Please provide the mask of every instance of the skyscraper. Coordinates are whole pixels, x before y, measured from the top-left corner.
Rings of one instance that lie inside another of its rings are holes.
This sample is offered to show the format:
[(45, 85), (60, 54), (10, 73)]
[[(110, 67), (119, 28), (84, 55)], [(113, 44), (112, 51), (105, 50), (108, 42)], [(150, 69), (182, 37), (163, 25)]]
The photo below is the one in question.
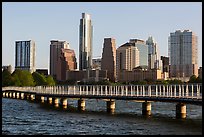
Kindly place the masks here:
[(189, 77), (193, 75), (199, 76), (198, 75), (198, 68), (197, 57), (198, 59), (197, 52), (197, 37), (192, 31), (188, 30), (180, 31), (182, 30), (178, 30), (170, 34), (169, 39), (169, 48), (170, 66), (170, 77)]
[(126, 43), (122, 45), (118, 48), (117, 47), (116, 54), (116, 64), (117, 76), (119, 72), (124, 70), (131, 71), (135, 68), (139, 66), (139, 50), (133, 45), (135, 44), (130, 43)]
[(129, 42), (134, 44), (138, 49), (140, 53), (139, 56), (139, 65), (142, 66), (148, 66), (148, 47), (145, 42), (144, 40), (138, 39), (130, 39)]
[(162, 60), (161, 62), (160, 57), (157, 43), (155, 41), (151, 35), (148, 39), (147, 41), (146, 39), (146, 43), (148, 46), (148, 68), (151, 69), (158, 69), (162, 70)]
[(32, 40), (28, 40), (30, 41), (16, 41), (15, 44), (15, 69), (27, 70), (31, 72), (32, 73), (36, 71), (35, 62), (35, 55), (36, 57), (35, 48), (35, 42)]
[(110, 81), (115, 81), (116, 79), (116, 46), (115, 39), (113, 38), (104, 38), (103, 51), (102, 55), (101, 68), (103, 70), (107, 70), (107, 77), (108, 77)]
[(90, 69), (92, 68), (92, 48), (93, 32), (93, 28), (92, 24), (91, 17), (90, 15), (86, 13), (82, 13), (82, 18), (80, 19), (79, 32), (79, 70)]
[(61, 81), (65, 81), (66, 79), (66, 71), (68, 70), (72, 70), (76, 69), (76, 59), (75, 54), (73, 50), (69, 49), (69, 43), (66, 41), (64, 41), (52, 40), (50, 46), (50, 75), (52, 75), (57, 80)]

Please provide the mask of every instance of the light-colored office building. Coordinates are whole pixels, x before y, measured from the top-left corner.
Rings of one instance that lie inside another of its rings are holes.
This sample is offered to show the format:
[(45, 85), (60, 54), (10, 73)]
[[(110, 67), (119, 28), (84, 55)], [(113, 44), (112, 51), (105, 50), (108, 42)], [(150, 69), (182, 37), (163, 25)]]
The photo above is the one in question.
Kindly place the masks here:
[(66, 79), (66, 71), (69, 70), (73, 70), (77, 68), (76, 59), (74, 50), (69, 49), (69, 43), (66, 41), (51, 40), (50, 49), (50, 75), (51, 75), (59, 81), (65, 81)]
[(120, 72), (124, 70), (131, 71), (132, 71), (134, 67), (135, 68), (139, 66), (139, 50), (133, 45), (135, 44), (130, 43), (126, 43), (122, 45), (118, 48), (117, 47), (116, 54), (116, 72), (118, 76)]
[(29, 40), (27, 41), (16, 41), (15, 44), (15, 69), (27, 70), (31, 72), (32, 73), (36, 71), (35, 60), (36, 55), (35, 48), (35, 42), (33, 40)]
[(107, 70), (108, 80), (109, 78), (109, 80), (114, 82), (116, 79), (116, 43), (114, 38), (104, 38), (103, 49), (102, 56), (101, 69), (103, 70)]
[(153, 37), (151, 35), (150, 37), (149, 35), (148, 40), (146, 40), (146, 44), (148, 47), (148, 68), (151, 69), (158, 69), (162, 70), (162, 61), (160, 59), (159, 51), (158, 46)]
[(171, 33), (170, 32), (169, 41), (169, 49), (170, 69), (170, 77), (189, 77), (193, 75), (199, 76), (198, 75), (198, 64), (197, 59), (198, 61), (197, 48), (197, 37), (192, 31), (188, 30), (180, 31), (182, 30), (176, 30), (175, 32)]
[(92, 48), (93, 32), (93, 28), (91, 19), (91, 15), (86, 13), (82, 13), (82, 18), (80, 19), (79, 32), (79, 70), (91, 69), (92, 67)]
[(134, 44), (138, 49), (140, 53), (139, 56), (139, 66), (148, 66), (148, 46), (146, 44), (144, 40), (138, 39), (130, 39), (129, 42)]

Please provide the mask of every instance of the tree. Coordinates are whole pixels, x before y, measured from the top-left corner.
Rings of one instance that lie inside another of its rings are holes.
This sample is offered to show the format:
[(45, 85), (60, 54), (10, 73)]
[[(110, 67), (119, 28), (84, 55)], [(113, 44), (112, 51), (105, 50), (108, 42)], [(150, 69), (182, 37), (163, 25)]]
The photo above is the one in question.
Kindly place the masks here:
[(22, 86), (22, 85), (19, 79), (18, 74), (17, 76), (16, 74), (12, 76), (14, 83), (13, 85), (16, 86)]
[(182, 81), (177, 79), (172, 79), (174, 80), (167, 80), (167, 83), (170, 84), (182, 84), (183, 82)]
[(194, 75), (192, 75), (189, 80), (188, 83), (196, 83), (196, 81), (197, 77)]
[(50, 75), (49, 74), (46, 78), (47, 82), (47, 85), (52, 86), (56, 85), (55, 84), (55, 82), (52, 76)]
[(202, 83), (202, 79), (198, 76), (196, 79), (196, 83)]
[(36, 86), (37, 84), (38, 86), (43, 85), (47, 85), (47, 80), (45, 76), (37, 72), (33, 72), (32, 75), (33, 78)]
[[(15, 80), (15, 84), (18, 84), (15, 86), (34, 86), (34, 80), (31, 73), (29, 71), (25, 70), (20, 70), (19, 69), (15, 70), (12, 74), (12, 76), (13, 76)], [(19, 78), (19, 82), (18, 80)], [(19, 84), (21, 85), (18, 85)]]
[(2, 86), (10, 86), (14, 85), (14, 81), (12, 77), (10, 72), (6, 69), (4, 71), (3, 69), (2, 76)]

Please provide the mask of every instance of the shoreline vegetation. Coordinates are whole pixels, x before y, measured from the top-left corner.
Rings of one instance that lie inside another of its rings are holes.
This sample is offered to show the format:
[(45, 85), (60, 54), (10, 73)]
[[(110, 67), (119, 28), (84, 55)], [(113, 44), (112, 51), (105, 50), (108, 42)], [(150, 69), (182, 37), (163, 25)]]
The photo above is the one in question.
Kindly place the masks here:
[(60, 81), (58, 81), (55, 79), (50, 75), (46, 76), (37, 72), (34, 72), (32, 73), (26, 70), (20, 70), (18, 69), (11, 73), (6, 69), (2, 71), (2, 87), (9, 86), (21, 86), (19, 87), (28, 86), (44, 86), (67, 85), (113, 85), (111, 86), (118, 85), (137, 85), (156, 84), (165, 84), (163, 85), (170, 84), (176, 84), (195, 83), (202, 83), (202, 79), (193, 75), (190, 77), (188, 82), (182, 82), (182, 81), (177, 79), (171, 80), (157, 80), (155, 81), (147, 79), (142, 81), (123, 82), (113, 82), (106, 80), (96, 82), (94, 81), (84, 82), (82, 81), (78, 82), (74, 80)]

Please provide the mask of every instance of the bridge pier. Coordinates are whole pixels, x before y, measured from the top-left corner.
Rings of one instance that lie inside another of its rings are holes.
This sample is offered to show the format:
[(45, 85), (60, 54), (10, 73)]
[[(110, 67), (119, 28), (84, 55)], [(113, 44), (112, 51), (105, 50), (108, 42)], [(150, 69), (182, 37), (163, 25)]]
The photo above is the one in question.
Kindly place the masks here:
[(67, 103), (68, 101), (67, 100), (69, 99), (65, 98), (61, 98), (60, 100), (61, 106), (63, 109), (67, 109)]
[(55, 98), (57, 97), (53, 98), (52, 97), (52, 101), (55, 107), (59, 107), (59, 98)]
[(9, 97), (9, 93), (7, 91), (6, 93), (6, 97), (8, 98)]
[(12, 92), (9, 92), (9, 98), (12, 98)]
[(13, 92), (13, 98), (16, 98), (16, 92)]
[(3, 92), (3, 97), (5, 97), (5, 92)]
[(35, 99), (35, 95), (34, 94), (30, 94), (30, 96), (28, 95), (31, 101), (34, 101)]
[(186, 104), (184, 103), (178, 103), (176, 106), (176, 118), (186, 118)]
[(147, 116), (151, 115), (151, 103), (146, 101), (142, 103), (142, 115), (146, 115)]
[(20, 93), (20, 98), (23, 99), (25, 98), (24, 93)]
[(41, 98), (41, 103), (44, 103), (45, 101), (45, 97), (43, 96), (39, 97)]
[(30, 100), (31, 98), (29, 94), (30, 93), (25, 93), (24, 95), (25, 99)]
[(19, 94), (21, 93), (17, 92), (16, 94), (16, 98), (19, 99)]
[(47, 97), (47, 103), (51, 105), (52, 105), (52, 98), (51, 97)]
[(113, 100), (109, 100), (111, 101), (107, 101), (107, 112), (110, 113), (114, 113), (115, 109), (115, 101)]
[(78, 101), (78, 110), (80, 111), (84, 111), (85, 109), (85, 99), (80, 98)]

